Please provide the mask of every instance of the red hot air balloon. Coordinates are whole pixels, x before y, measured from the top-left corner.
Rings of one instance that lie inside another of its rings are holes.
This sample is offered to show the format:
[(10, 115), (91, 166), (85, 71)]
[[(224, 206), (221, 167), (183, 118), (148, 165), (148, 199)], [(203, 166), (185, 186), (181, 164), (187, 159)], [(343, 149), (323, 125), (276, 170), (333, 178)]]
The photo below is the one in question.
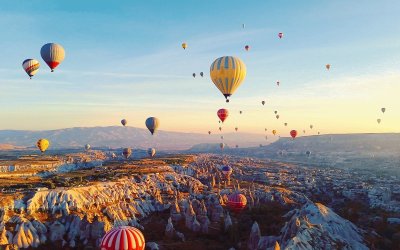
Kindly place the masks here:
[(246, 45), (245, 48), (246, 51), (249, 51), (250, 47), (249, 45)]
[(246, 197), (244, 195), (237, 192), (232, 194), (228, 197), (228, 206), (232, 212), (233, 211), (234, 213), (238, 213), (240, 212), (246, 207), (247, 201)]
[(295, 139), (297, 135), (297, 131), (296, 130), (292, 130), (291, 129), (290, 134), (293, 140), (294, 139)]
[(98, 249), (105, 250), (117, 250), (121, 249), (128, 250), (145, 250), (145, 240), (143, 235), (141, 231), (136, 228), (127, 226), (121, 226), (123, 227), (114, 228), (107, 232), (103, 237), (101, 241), (100, 248)]
[(283, 37), (283, 33), (281, 32), (280, 33), (279, 31), (278, 36), (280, 39)]
[(222, 122), (224, 122), (227, 117), (228, 117), (229, 113), (227, 109), (219, 109), (217, 113), (217, 115)]

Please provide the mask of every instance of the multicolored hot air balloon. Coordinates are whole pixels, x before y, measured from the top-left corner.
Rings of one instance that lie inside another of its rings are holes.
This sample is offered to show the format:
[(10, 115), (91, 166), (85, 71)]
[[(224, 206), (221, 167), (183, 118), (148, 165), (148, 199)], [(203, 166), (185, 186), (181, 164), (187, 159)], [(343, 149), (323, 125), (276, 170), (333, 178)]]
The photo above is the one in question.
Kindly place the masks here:
[(290, 134), (293, 140), (294, 139), (295, 139), (297, 135), (297, 131), (296, 130), (292, 130), (291, 129)]
[(182, 47), (184, 50), (188, 47), (187, 43), (183, 42), (185, 43), (182, 43)]
[(127, 125), (127, 120), (126, 119), (122, 119), (121, 122), (122, 125), (125, 126)]
[(124, 148), (122, 153), (125, 158), (127, 159), (131, 156), (132, 152), (132, 149), (130, 148)]
[(261, 102), (263, 106), (264, 104), (265, 106), (265, 101), (264, 100)]
[(152, 135), (156, 132), (158, 128), (160, 123), (158, 118), (154, 117), (150, 117), (146, 119), (145, 124), (148, 129), (151, 133)]
[(39, 139), (36, 144), (39, 150), (43, 153), (46, 151), (50, 144), (50, 142), (46, 139), (42, 139), (44, 138), (40, 139)]
[(230, 195), (229, 194), (228, 201), (228, 206), (232, 212), (237, 213), (241, 212), (246, 206), (247, 202), (247, 200), (245, 196), (244, 195), (237, 192)]
[(30, 78), (31, 78), (38, 72), (40, 65), (40, 63), (35, 59), (27, 59), (23, 61), (22, 66), (23, 68)]
[(43, 45), (40, 52), (42, 58), (50, 68), (52, 73), (56, 67), (63, 61), (65, 57), (65, 53), (64, 49), (61, 45), (54, 43), (48, 43), (44, 45)]
[(276, 135), (277, 131), (278, 130), (273, 129), (275, 130), (272, 130), (273, 135)]
[(248, 45), (247, 46), (246, 44), (245, 49), (247, 52), (250, 48), (250, 46)]
[(246, 66), (239, 58), (231, 56), (225, 56), (217, 59), (213, 62), (210, 68), (210, 75), (212, 80), (215, 85), (221, 92), (225, 96), (226, 102), (230, 102), (229, 101), (228, 97), (230, 97), (242, 83), (246, 76)]
[(326, 64), (326, 69), (329, 70), (330, 70), (331, 65), (330, 64)]
[(217, 115), (222, 122), (223, 123), (229, 115), (229, 111), (227, 109), (221, 108), (223, 109), (219, 109), (217, 112)]
[(90, 144), (86, 144), (84, 147), (86, 151), (89, 151), (91, 147)]
[(280, 33), (279, 31), (278, 36), (280, 39), (283, 37), (283, 33), (281, 32)]
[(155, 148), (149, 148), (147, 152), (150, 157), (153, 157), (156, 153), (156, 152)]
[(121, 226), (123, 227), (114, 228), (107, 232), (103, 237), (101, 241), (99, 249), (104, 250), (145, 250), (145, 240), (143, 235), (141, 231), (136, 228), (128, 226)]
[(387, 108), (381, 108), (381, 112), (384, 113), (385, 113), (386, 109)]

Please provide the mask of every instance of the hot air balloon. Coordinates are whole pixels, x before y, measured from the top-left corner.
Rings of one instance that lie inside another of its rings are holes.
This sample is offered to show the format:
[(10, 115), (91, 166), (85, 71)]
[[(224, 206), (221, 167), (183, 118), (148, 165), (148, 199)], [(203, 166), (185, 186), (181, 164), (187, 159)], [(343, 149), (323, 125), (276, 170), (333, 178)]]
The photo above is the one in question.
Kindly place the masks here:
[(202, 72), (200, 72), (200, 76), (203, 77), (204, 73)]
[(318, 135), (320, 135), (320, 132), (318, 132)]
[(104, 250), (145, 250), (145, 240), (143, 235), (141, 231), (136, 228), (128, 226), (121, 226), (123, 227), (114, 228), (107, 232), (103, 237), (101, 241), (99, 249)]
[(281, 32), (280, 33), (279, 31), (278, 36), (280, 39), (283, 37), (283, 33)]
[(265, 128), (265, 133), (267, 130), (267, 128)]
[(231, 167), (226, 165), (225, 167), (224, 165), (221, 169), (222, 173), (227, 177), (231, 175), (233, 170)]
[(304, 131), (303, 129), (303, 133), (306, 133), (305, 129)]
[(245, 24), (242, 24), (242, 28), (244, 29), (245, 28)]
[(182, 43), (182, 48), (185, 50), (187, 47), (187, 43)]
[(230, 102), (228, 98), (232, 95), (244, 80), (246, 75), (246, 67), (244, 63), (238, 58), (230, 56), (225, 56), (217, 59), (213, 62), (210, 68), (210, 75), (212, 80), (215, 85), (221, 92), (225, 96), (226, 102)]
[(208, 131), (209, 136), (211, 133), (211, 131)]
[(277, 112), (279, 111), (274, 111), (275, 114), (279, 113)]
[(235, 131), (238, 131), (238, 127), (235, 127)]
[(221, 108), (223, 109), (219, 109), (217, 112), (217, 115), (222, 122), (223, 123), (229, 115), (229, 111), (227, 109)]
[(306, 155), (309, 157), (311, 153), (311, 151), (306, 151)]
[(127, 120), (126, 119), (122, 119), (121, 122), (122, 125), (125, 126), (127, 125)]
[(330, 64), (326, 64), (326, 69), (329, 70), (330, 70), (331, 65)]
[(238, 148), (240, 146), (237, 145), (234, 147)]
[(242, 114), (242, 111), (239, 111), (240, 114)]
[(91, 147), (90, 144), (86, 144), (84, 147), (87, 152)]
[(246, 207), (247, 201), (246, 197), (244, 195), (237, 192), (230, 195), (229, 194), (228, 201), (228, 207), (231, 208), (229, 209), (235, 213), (239, 213), (240, 212)]
[(275, 130), (272, 130), (273, 135), (276, 135), (277, 131), (278, 130), (273, 129)]
[(225, 146), (225, 144), (224, 143), (220, 143), (220, 149), (223, 150)]
[(280, 116), (278, 115), (276, 115), (276, 119), (279, 119)]
[(381, 108), (381, 112), (384, 113), (385, 113), (386, 109), (387, 108)]
[(278, 81), (276, 82), (277, 86), (280, 86), (280, 82)]
[(381, 119), (377, 119), (378, 124), (380, 124), (381, 123)]
[(220, 137), (223, 141), (224, 137), (223, 136)]
[(261, 105), (265, 105), (265, 101), (260, 102), (263, 104)]
[(145, 124), (148, 129), (151, 133), (153, 135), (157, 130), (159, 126), (160, 122), (159, 122), (158, 118), (154, 117), (150, 117), (146, 119)]
[(156, 153), (156, 152), (155, 148), (149, 148), (147, 152), (150, 157), (153, 157)]
[(222, 131), (222, 127), (219, 127), (219, 131)]
[(38, 72), (40, 65), (40, 63), (35, 59), (27, 59), (23, 61), (22, 66), (23, 68), (30, 78), (31, 78)]
[(131, 156), (132, 152), (132, 149), (130, 148), (124, 148), (123, 151), (123, 156), (127, 159)]
[(248, 45), (247, 46), (246, 44), (245, 49), (247, 52), (250, 48), (250, 46)]
[(262, 147), (264, 145), (260, 144), (259, 143), (259, 147)]
[(65, 57), (65, 53), (64, 49), (61, 45), (53, 43), (48, 43), (44, 45), (43, 45), (40, 52), (42, 58), (50, 68), (52, 73), (56, 67), (63, 61)]
[(313, 129), (313, 125), (310, 125), (310, 129)]
[(288, 124), (289, 123), (284, 123), (284, 126), (287, 126)]
[(46, 151), (50, 144), (48, 140), (46, 139), (40, 139), (36, 142), (38, 143), (36, 144), (39, 150), (43, 153)]
[(290, 134), (293, 140), (294, 139), (295, 139), (297, 135), (297, 131), (296, 130), (292, 130), (291, 129)]
[(196, 75), (194, 72), (192, 75), (195, 79)]

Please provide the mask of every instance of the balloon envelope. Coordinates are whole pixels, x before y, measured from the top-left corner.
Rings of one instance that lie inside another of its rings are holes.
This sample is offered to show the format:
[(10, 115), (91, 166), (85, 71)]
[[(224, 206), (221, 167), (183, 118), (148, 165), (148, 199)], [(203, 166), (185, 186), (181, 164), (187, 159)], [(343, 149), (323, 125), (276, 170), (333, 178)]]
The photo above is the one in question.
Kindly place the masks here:
[(52, 72), (65, 58), (65, 53), (64, 49), (61, 45), (54, 43), (48, 43), (44, 45), (43, 45), (40, 52), (42, 58), (50, 68)]
[(386, 109), (387, 108), (381, 108), (382, 113), (385, 113)]
[(277, 131), (278, 130), (272, 130), (273, 135), (276, 135)]
[(36, 145), (37, 145), (38, 148), (42, 153), (46, 151), (50, 144), (50, 142), (46, 139), (43, 138), (38, 140)]
[(280, 39), (283, 37), (283, 33), (281, 32), (280, 33), (279, 31), (278, 36)]
[(159, 126), (160, 122), (159, 122), (158, 118), (154, 117), (150, 117), (146, 119), (145, 124), (148, 129), (151, 133), (153, 135), (157, 130)]
[(122, 119), (121, 122), (122, 125), (125, 126), (127, 125), (127, 120), (126, 119)]
[(292, 130), (291, 129), (290, 134), (293, 139), (295, 139), (297, 135), (297, 131), (296, 130)]
[(238, 193), (233, 193), (235, 194), (231, 194), (228, 198), (228, 206), (232, 212), (233, 211), (234, 213), (238, 213), (242, 211), (246, 206), (247, 202), (247, 198), (242, 194)]
[(85, 145), (85, 150), (88, 150), (92, 147), (88, 144)]
[(22, 66), (23, 68), (30, 78), (31, 78), (38, 72), (40, 65), (40, 63), (35, 59), (27, 59), (23, 61)]
[(217, 112), (217, 115), (222, 122), (224, 122), (229, 115), (229, 111), (227, 109), (221, 108), (223, 109), (219, 109)]
[(187, 47), (188, 46), (187, 43), (182, 43), (182, 48), (185, 50)]
[(150, 157), (153, 157), (156, 153), (156, 152), (155, 148), (149, 148), (147, 152)]
[(118, 249), (131, 250), (145, 250), (145, 240), (143, 235), (141, 231), (136, 228), (128, 226), (121, 226), (123, 227), (114, 228), (109, 231), (105, 234), (101, 240), (100, 247), (99, 249), (104, 250), (114, 250)]
[(123, 151), (123, 156), (127, 159), (131, 156), (132, 152), (132, 149), (130, 148), (124, 148)]
[(231, 56), (225, 56), (217, 59), (213, 62), (210, 68), (210, 75), (212, 80), (215, 85), (225, 97), (228, 103), (229, 102), (228, 98), (234, 93), (244, 80), (246, 76), (246, 66), (239, 58)]

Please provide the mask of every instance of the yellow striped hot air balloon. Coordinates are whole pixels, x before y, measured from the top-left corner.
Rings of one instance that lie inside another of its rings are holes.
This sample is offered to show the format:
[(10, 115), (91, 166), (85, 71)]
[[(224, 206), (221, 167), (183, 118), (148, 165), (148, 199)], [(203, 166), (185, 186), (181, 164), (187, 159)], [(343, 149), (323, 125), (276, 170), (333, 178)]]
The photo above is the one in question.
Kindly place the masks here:
[(39, 150), (43, 153), (46, 151), (50, 144), (48, 140), (46, 139), (39, 139), (37, 142), (37, 146)]
[(239, 58), (231, 56), (225, 56), (217, 59), (213, 62), (210, 68), (210, 75), (213, 82), (216, 86), (226, 98), (226, 102), (230, 102), (228, 98), (233, 94), (243, 81), (246, 76), (246, 66)]

